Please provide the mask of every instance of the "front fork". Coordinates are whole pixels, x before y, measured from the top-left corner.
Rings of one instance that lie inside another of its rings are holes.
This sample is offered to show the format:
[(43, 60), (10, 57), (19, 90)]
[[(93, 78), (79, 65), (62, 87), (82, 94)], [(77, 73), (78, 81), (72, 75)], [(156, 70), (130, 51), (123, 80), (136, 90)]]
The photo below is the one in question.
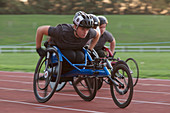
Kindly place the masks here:
[[(104, 66), (104, 70), (107, 72), (108, 72), (108, 77), (110, 82), (112, 82), (111, 84), (113, 84), (114, 86), (117, 86), (121, 88), (124, 88), (124, 84), (120, 81), (115, 76), (113, 76), (113, 68), (110, 62), (109, 61), (108, 59), (105, 59), (106, 60), (107, 67), (106, 66)], [(110, 69), (111, 71), (110, 73), (108, 69)], [(109, 68), (107, 69), (107, 68)]]

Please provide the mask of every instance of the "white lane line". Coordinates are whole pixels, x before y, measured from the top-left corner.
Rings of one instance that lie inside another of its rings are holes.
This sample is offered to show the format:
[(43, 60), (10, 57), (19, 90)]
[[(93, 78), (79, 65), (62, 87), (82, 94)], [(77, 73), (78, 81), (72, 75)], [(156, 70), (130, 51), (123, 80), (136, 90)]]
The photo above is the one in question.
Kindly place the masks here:
[[(170, 93), (168, 92), (162, 92), (150, 91), (138, 90), (134, 90), (135, 92), (139, 92), (142, 93), (140, 92), (146, 93), (159, 94), (170, 95)], [(25, 82), (21, 81), (7, 80), (0, 80), (0, 81), (7, 82), (19, 83), (26, 84), (32, 84), (32, 82)], [(170, 87), (168, 85), (164, 85), (156, 84), (159, 86)], [(103, 89), (106, 90), (110, 90), (110, 88), (102, 88), (103, 91)], [(152, 85), (151, 83), (150, 85)], [(147, 83), (147, 85), (148, 85), (148, 84)]]
[[(135, 92), (144, 93), (158, 94), (169, 95), (170, 95), (170, 93), (166, 92), (160, 92), (146, 91), (134, 90)], [(25, 89), (20, 89), (8, 88), (0, 87), (0, 89), (9, 90), (23, 91), (28, 92), (33, 92), (33, 91)], [(61, 95), (59, 94), (64, 95), (66, 94), (62, 93), (64, 94), (58, 93), (57, 94)], [(73, 96), (75, 95), (70, 94), (70, 97), (72, 95)], [(109, 89), (108, 87), (107, 89)], [(67, 93), (66, 95), (68, 95)], [(106, 88), (105, 87), (105, 89), (106, 89)]]
[[(136, 100), (132, 100), (132, 102), (137, 103), (149, 104), (162, 105), (170, 106), (170, 103), (156, 102), (148, 101)], [(7, 90), (14, 90), (19, 91), (30, 92), (34, 92), (32, 90), (22, 89), (18, 89), (8, 88), (4, 88), (0, 87), (0, 89)], [(76, 97), (80, 97), (78, 95), (70, 94), (58, 93), (54, 93), (57, 95), (69, 96), (73, 97), (72, 96)], [(100, 97), (96, 96), (95, 98), (99, 99), (110, 100), (114, 100), (112, 98), (106, 97)]]
[[(170, 103), (157, 102), (147, 101), (137, 100), (133, 100), (131, 101), (137, 103), (150, 104), (163, 105), (170, 106)], [(100, 99), (112, 100), (112, 98), (102, 97), (94, 97)]]
[(48, 105), (38, 104), (26, 102), (16, 101), (8, 100), (0, 99), (0, 101), (5, 102), (13, 103), (17, 104), (21, 104), (34, 106), (38, 106), (42, 107), (51, 108), (59, 109), (73, 111), (83, 112), (94, 113), (104, 113), (106, 112), (102, 112), (89, 110), (78, 109), (72, 108), (63, 107)]
[(139, 78), (139, 82), (140, 80), (147, 81), (149, 80), (150, 81), (170, 81), (170, 79), (160, 79), (148, 78)]
[(163, 105), (170, 106), (170, 103), (157, 102), (145, 101), (133, 100), (131, 101), (133, 102), (145, 104), (150, 104)]
[(0, 81), (5, 82), (11, 82), (16, 83), (29, 84), (33, 84), (33, 82), (29, 82), (21, 81), (9, 80), (3, 80), (1, 79)]
[(6, 74), (10, 73), (11, 74), (15, 73), (16, 75), (16, 73), (23, 74), (35, 74), (32, 72), (18, 72), (6, 71), (0, 71), (0, 73), (5, 73)]
[[(33, 93), (33, 90), (25, 89), (18, 89), (10, 88), (0, 87), (0, 89), (5, 90), (12, 91), (16, 91), (29, 92)], [(78, 95), (72, 94), (58, 93), (53, 93), (59, 95), (71, 96), (80, 97)]]
[(32, 90), (26, 89), (18, 89), (10, 88), (0, 87), (0, 89), (5, 90), (13, 91), (17, 91), (30, 92), (34, 92)]
[(5, 77), (18, 78), (33, 78), (33, 76), (23, 76), (11, 75), (0, 75), (0, 77)]
[[(23, 74), (23, 75), (26, 74), (34, 75), (34, 72), (18, 72), (4, 71), (0, 71), (1, 74), (2, 73), (1, 75), (0, 73), (0, 76), (4, 73), (7, 74), (11, 74), (11, 76), (14, 72), (15, 75), (17, 72), (19, 74)], [(152, 81), (170, 81), (170, 79), (162, 79), (148, 78), (139, 78), (139, 82), (140, 80), (143, 81), (149, 81), (147, 80)], [(14, 74), (13, 77), (14, 76), (15, 76)], [(21, 76), (22, 76), (22, 75), (21, 75)]]
[[(155, 86), (166, 87), (170, 87), (170, 85), (164, 84), (154, 84), (156, 83), (152, 84), (141, 83), (137, 83), (137, 85), (146, 86)], [(0, 75), (1, 76), (9, 77), (14, 78), (29, 78), (33, 79), (33, 76), (23, 76), (9, 75)], [(148, 79), (150, 78), (146, 79), (141, 79), (141, 78), (138, 80), (142, 80), (146, 81), (144, 80), (158, 81), (169, 81), (170, 83), (170, 80), (160, 79)], [(14, 72), (17, 73), (24, 73), (22, 72)], [(0, 72), (1, 72), (1, 71), (0, 70)]]
[(160, 92), (150, 91), (138, 90), (134, 90), (135, 92), (144, 93), (159, 94), (170, 95), (170, 93), (168, 92)]
[[(153, 86), (166, 87), (170, 87), (170, 85), (162, 84), (147, 84), (139, 83), (136, 85), (147, 86)], [(34, 82), (26, 82), (22, 81), (8, 80), (3, 80), (1, 79), (0, 81), (11, 82), (21, 83), (26, 84), (32, 84)], [(102, 87), (102, 89), (103, 89), (103, 88)]]
[(170, 85), (162, 84), (147, 84), (141, 83), (137, 83), (137, 85), (148, 86), (153, 86), (166, 87), (170, 87)]
[[(170, 92), (162, 92), (150, 91), (138, 90), (134, 90), (134, 92), (145, 93), (158, 94), (170, 95)], [(110, 90), (110, 88), (102, 88), (101, 91), (102, 89), (106, 90)]]

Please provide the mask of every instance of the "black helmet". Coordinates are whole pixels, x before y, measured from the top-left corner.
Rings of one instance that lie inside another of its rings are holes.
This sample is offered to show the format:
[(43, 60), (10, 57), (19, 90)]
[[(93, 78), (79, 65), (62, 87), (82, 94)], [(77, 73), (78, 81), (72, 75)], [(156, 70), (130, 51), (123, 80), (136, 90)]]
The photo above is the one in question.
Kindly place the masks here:
[(73, 19), (73, 23), (78, 27), (79, 26), (88, 28), (92, 28), (93, 26), (93, 22), (94, 24), (93, 18), (84, 12), (82, 11), (80, 11), (76, 13)]
[(93, 14), (88, 14), (91, 16), (92, 16), (94, 22), (93, 27), (96, 27), (100, 25), (100, 21), (97, 16)]
[(108, 21), (106, 17), (104, 16), (98, 16), (98, 18), (100, 21), (100, 25), (104, 24), (108, 24)]

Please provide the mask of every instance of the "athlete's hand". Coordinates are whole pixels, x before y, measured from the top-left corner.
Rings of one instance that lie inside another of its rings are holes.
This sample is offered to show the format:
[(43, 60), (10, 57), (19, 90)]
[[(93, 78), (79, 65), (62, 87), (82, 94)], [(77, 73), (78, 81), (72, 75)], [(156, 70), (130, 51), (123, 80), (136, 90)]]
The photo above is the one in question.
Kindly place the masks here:
[(48, 41), (45, 41), (44, 44), (44, 45), (47, 49), (48, 45)]
[(92, 58), (96, 57), (95, 52), (93, 50), (87, 49), (87, 52), (90, 54)]
[(38, 53), (40, 57), (42, 56), (46, 56), (46, 51), (44, 49), (40, 47), (41, 48), (36, 48), (36, 52)]

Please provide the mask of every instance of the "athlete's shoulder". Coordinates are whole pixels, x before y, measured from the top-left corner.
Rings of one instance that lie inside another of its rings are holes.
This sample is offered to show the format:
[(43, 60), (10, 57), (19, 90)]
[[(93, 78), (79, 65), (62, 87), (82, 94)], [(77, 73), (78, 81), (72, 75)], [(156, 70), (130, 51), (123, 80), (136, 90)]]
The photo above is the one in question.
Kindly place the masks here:
[(104, 35), (106, 35), (108, 37), (113, 37), (112, 33), (108, 32), (110, 31), (105, 30)]
[(55, 26), (58, 27), (63, 27), (68, 28), (72, 27), (72, 24), (59, 24)]
[(72, 31), (73, 29), (72, 24), (58, 24), (57, 26), (63, 31)]
[(107, 35), (113, 35), (108, 31), (106, 29), (104, 33)]
[(91, 27), (87, 36), (90, 36), (92, 38), (96, 37), (97, 32), (95, 32), (97, 31), (92, 28)]

